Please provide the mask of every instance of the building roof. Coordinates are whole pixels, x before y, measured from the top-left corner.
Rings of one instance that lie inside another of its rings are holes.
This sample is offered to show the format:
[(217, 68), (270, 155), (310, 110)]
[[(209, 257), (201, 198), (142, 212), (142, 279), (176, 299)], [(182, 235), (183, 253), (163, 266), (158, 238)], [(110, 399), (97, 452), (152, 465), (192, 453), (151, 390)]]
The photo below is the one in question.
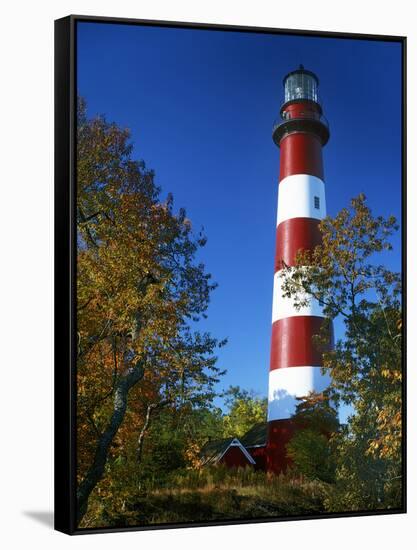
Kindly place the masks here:
[(313, 77), (316, 81), (318, 85), (319, 84), (319, 80), (316, 74), (313, 72), (304, 68), (305, 67), (301, 64), (300, 64), (298, 69), (293, 70), (286, 74), (283, 80), (284, 85), (286, 80), (290, 75), (297, 74), (297, 73), (306, 74)]
[(208, 441), (203, 447), (200, 452), (200, 458), (202, 462), (202, 465), (213, 465), (218, 463), (230, 447), (238, 447), (247, 459), (250, 464), (255, 464), (254, 460), (239, 440), (232, 437), (220, 440)]
[(262, 422), (254, 425), (240, 440), (242, 444), (247, 448), (261, 446), (265, 446), (267, 441), (267, 422)]

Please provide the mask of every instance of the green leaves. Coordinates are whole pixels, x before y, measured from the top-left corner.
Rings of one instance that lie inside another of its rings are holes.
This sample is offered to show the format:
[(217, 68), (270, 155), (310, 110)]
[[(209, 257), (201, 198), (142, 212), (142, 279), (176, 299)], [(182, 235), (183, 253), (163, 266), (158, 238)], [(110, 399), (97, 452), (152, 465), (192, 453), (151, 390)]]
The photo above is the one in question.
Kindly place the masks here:
[(292, 460), (296, 471), (313, 480), (319, 480), (329, 483), (334, 482), (336, 465), (331, 446), (331, 439), (339, 428), (339, 424), (336, 411), (326, 394), (313, 392), (300, 399), (296, 409), (296, 413), (293, 418), (298, 427), (295, 434), (287, 445), (287, 454)]
[[(332, 456), (336, 464), (335, 476), (336, 484), (329, 495), (328, 506), (333, 511), (394, 507), (400, 505), (402, 475), (401, 456), (401, 380), (402, 358), (401, 335), (401, 275), (386, 268), (379, 259), (381, 253), (392, 249), (390, 238), (398, 228), (395, 217), (373, 216), (364, 195), (351, 199), (350, 208), (343, 209), (334, 218), (328, 217), (321, 221), (322, 244), (311, 251), (299, 251), (296, 268), (287, 268), (283, 288), (285, 295), (293, 297), (296, 306), (312, 296), (322, 303), (325, 315), (330, 319), (343, 318), (345, 335), (335, 344), (334, 349), (323, 352), (323, 364), (333, 380), (328, 394), (334, 402), (352, 405), (354, 412), (343, 429), (332, 438)], [(296, 457), (305, 444), (313, 452), (313, 435), (309, 433), (295, 443), (291, 451)], [(329, 336), (324, 326), (323, 331), (314, 338), (317, 345), (327, 343)], [(320, 438), (314, 444), (320, 446)]]
[(242, 389), (238, 386), (230, 386), (228, 390), (223, 394), (225, 398), (225, 403), (229, 409), (227, 414), (223, 416), (223, 437), (241, 437), (251, 428), (257, 423), (266, 421), (267, 407), (267, 399), (258, 397), (252, 392)]

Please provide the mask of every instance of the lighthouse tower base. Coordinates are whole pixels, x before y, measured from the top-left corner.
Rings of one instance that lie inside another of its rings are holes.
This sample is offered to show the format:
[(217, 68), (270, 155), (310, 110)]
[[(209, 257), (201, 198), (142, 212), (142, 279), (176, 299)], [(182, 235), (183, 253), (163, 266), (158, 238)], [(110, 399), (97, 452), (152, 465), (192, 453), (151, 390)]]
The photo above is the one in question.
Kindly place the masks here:
[(291, 459), (287, 455), (287, 451), (286, 447), (297, 429), (293, 419), (282, 419), (268, 422), (267, 442), (266, 451), (266, 472), (275, 474), (284, 473), (292, 463)]
[[(300, 429), (300, 424), (295, 419), (297, 408), (302, 399), (313, 393), (320, 393), (329, 387), (331, 381), (329, 374), (321, 372), (321, 366), (293, 366), (295, 367), (280, 368), (270, 371), (269, 381), (267, 443), (265, 451), (266, 457), (266, 470), (271, 473), (277, 474), (285, 471), (291, 464), (291, 460), (287, 455), (287, 445), (296, 431)], [(308, 349), (312, 349), (312, 345), (307, 345)], [(302, 342), (306, 343), (306, 339), (302, 338)]]

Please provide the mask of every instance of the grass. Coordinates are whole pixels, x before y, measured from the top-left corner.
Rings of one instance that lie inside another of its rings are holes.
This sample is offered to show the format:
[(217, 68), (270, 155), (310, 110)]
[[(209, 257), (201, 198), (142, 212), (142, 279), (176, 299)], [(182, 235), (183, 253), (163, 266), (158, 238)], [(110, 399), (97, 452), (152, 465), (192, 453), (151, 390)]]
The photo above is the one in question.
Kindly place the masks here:
[(207, 469), (178, 471), (171, 475), (162, 486), (152, 483), (143, 484), (116, 509), (111, 499), (106, 499), (110, 505), (105, 506), (96, 499), (91, 504), (89, 511), (82, 526), (87, 527), (141, 525), (172, 523), (185, 523), (278, 517), (318, 513), (323, 512), (324, 487), (322, 483), (301, 479), (290, 474), (270, 477), (262, 472), (255, 472), (249, 469), (230, 470), (221, 466)]

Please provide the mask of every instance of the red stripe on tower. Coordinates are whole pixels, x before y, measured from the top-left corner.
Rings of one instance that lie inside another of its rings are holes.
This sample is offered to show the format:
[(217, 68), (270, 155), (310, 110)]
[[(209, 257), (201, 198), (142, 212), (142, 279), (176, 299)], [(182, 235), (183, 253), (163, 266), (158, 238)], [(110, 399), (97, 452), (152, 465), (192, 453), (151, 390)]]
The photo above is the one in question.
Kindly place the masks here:
[(305, 306), (298, 309), (294, 306), (293, 299), (282, 297), (282, 270), (284, 266), (294, 266), (297, 253), (302, 250), (310, 251), (322, 241), (318, 225), (326, 214), (322, 151), (329, 138), (329, 130), (318, 99), (318, 77), (301, 66), (284, 78), (285, 99), (280, 111), (281, 118), (273, 130), (273, 140), (280, 149), (280, 168), (274, 282), (268, 408), (267, 471), (275, 473), (283, 472), (289, 463), (285, 448), (296, 428), (292, 419), (298, 399), (312, 391), (322, 392), (329, 384), (329, 378), (321, 374), (322, 352), (314, 345), (313, 336), (318, 333), (324, 319), (320, 304), (311, 298)]
[(279, 271), (285, 266), (295, 266), (297, 253), (303, 250), (312, 250), (316, 246), (321, 243), (321, 233), (318, 226), (321, 220), (309, 218), (291, 218), (280, 223), (277, 228), (276, 237), (275, 272)]
[(310, 365), (322, 366), (322, 350), (319, 350), (317, 346), (313, 345), (313, 336), (319, 332), (323, 319), (321, 316), (306, 315), (295, 315), (280, 319), (274, 322), (272, 328), (270, 363), (270, 371), (277, 369)]
[(280, 174), (280, 181), (289, 176), (297, 174), (307, 174), (315, 176), (319, 178), (324, 179), (321, 149), (322, 143), (316, 136), (305, 133), (293, 134), (290, 139), (282, 139), (281, 147)]

